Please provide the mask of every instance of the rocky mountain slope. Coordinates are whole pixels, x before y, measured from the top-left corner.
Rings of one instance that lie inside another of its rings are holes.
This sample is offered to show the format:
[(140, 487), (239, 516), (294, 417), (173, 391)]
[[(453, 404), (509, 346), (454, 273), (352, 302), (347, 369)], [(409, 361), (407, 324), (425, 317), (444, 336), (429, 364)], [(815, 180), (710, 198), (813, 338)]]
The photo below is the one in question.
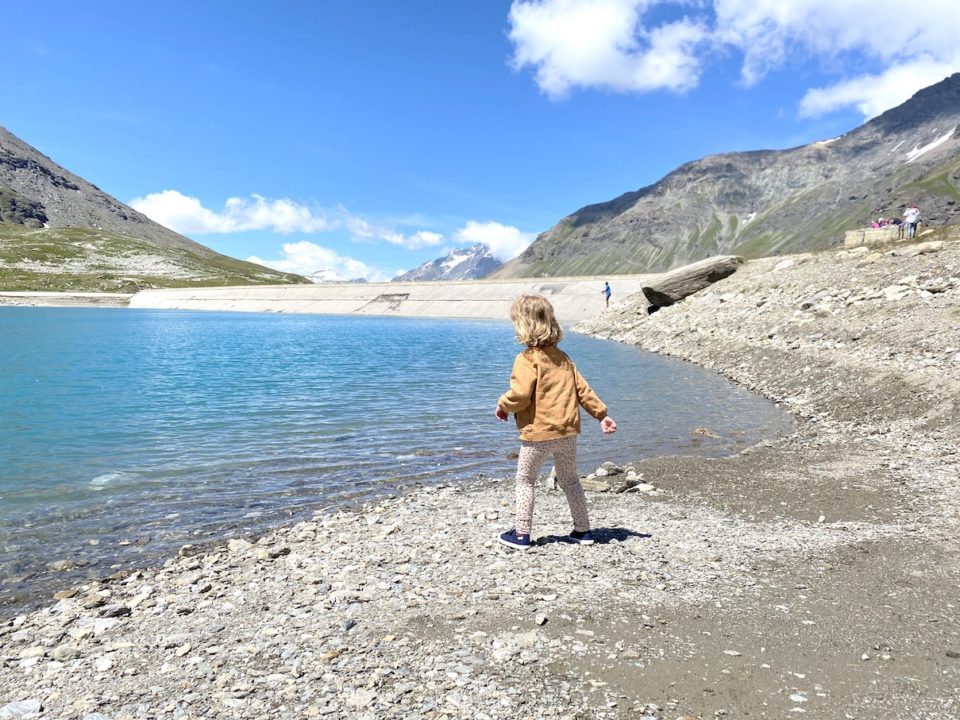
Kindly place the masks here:
[(307, 282), (302, 278), (225, 256), (161, 226), (53, 161), (0, 126), (0, 290), (131, 290), (143, 287)]
[(485, 277), (500, 267), (501, 263), (493, 257), (488, 247), (481, 242), (470, 247), (455, 250), (447, 256), (427, 262), (415, 269), (396, 277), (394, 281), (456, 280), (477, 279)]
[(736, 254), (753, 257), (818, 249), (841, 243), (844, 231), (864, 226), (877, 217), (900, 215), (907, 204), (919, 203), (925, 220), (935, 226), (960, 220), (960, 72), (916, 94), (912, 99), (842, 136), (787, 150), (726, 153), (684, 164), (654, 184), (623, 195), (611, 201), (583, 207), (542, 235), (520, 256), (492, 275), (498, 278), (663, 271), (715, 254)]

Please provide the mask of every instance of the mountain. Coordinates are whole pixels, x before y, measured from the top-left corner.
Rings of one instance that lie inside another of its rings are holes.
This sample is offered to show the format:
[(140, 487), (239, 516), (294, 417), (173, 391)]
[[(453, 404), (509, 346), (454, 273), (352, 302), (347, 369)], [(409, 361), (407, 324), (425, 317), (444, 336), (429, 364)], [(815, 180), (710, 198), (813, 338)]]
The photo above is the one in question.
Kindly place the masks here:
[(652, 272), (667, 270), (715, 254), (736, 254), (752, 257), (825, 248), (842, 242), (844, 231), (867, 226), (873, 218), (901, 215), (905, 205), (919, 204), (925, 221), (935, 225), (960, 222), (960, 76), (959, 72), (919, 92), (901, 106), (888, 111), (840, 137), (782, 151), (765, 150), (714, 155), (682, 165), (657, 182), (609, 201), (581, 208), (538, 237), (526, 251), (493, 274), (493, 278)]
[(415, 269), (394, 278), (393, 281), (399, 281), (463, 280), (484, 278), (500, 267), (501, 263), (493, 257), (488, 247), (481, 242), (470, 247), (455, 250), (447, 256), (427, 262)]
[(130, 291), (145, 287), (279, 283), (304, 283), (306, 279), (225, 256), (163, 227), (65, 169), (0, 126), (0, 290), (71, 290)]
[(354, 283), (364, 283), (368, 281), (364, 278), (358, 278), (346, 279), (333, 269), (320, 269), (306, 276), (308, 280), (316, 284), (331, 284)]

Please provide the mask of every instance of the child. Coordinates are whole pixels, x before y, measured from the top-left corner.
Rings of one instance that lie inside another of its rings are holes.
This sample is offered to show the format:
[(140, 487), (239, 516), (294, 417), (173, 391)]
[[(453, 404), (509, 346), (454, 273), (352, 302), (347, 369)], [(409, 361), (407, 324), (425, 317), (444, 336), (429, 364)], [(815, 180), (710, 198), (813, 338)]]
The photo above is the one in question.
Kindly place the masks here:
[(576, 468), (576, 441), (580, 428), (579, 405), (600, 422), (603, 433), (615, 433), (617, 424), (607, 413), (607, 407), (595, 394), (567, 355), (555, 346), (563, 336), (550, 302), (541, 295), (525, 295), (518, 298), (511, 307), (511, 317), (518, 342), (529, 347), (517, 355), (512, 370), (509, 391), (500, 397), (495, 412), (496, 418), (505, 422), (510, 412), (514, 412), (521, 442), (516, 479), (516, 527), (498, 537), (505, 546), (521, 550), (529, 550), (534, 501), (534, 488), (541, 466), (548, 455), (554, 456), (558, 483), (566, 495), (574, 525), (570, 538), (579, 544), (593, 544), (585, 497)]

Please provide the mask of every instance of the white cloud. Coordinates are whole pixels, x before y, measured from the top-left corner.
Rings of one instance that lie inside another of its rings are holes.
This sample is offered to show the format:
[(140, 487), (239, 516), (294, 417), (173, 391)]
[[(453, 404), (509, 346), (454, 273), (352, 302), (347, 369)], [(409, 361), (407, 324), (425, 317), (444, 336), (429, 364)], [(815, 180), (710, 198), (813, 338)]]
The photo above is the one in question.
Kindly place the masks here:
[(867, 119), (905, 101), (917, 91), (938, 81), (960, 69), (960, 53), (956, 41), (956, 31), (960, 24), (960, 4), (953, 0), (926, 0), (922, 2), (877, 2), (873, 0), (794, 0), (788, 3), (781, 0), (715, 0), (718, 41), (739, 48), (744, 54), (742, 77), (747, 86), (759, 82), (770, 69), (783, 65), (789, 58), (815, 56), (845, 68), (878, 68), (873, 72), (852, 73), (833, 84), (808, 90), (801, 102), (801, 116), (814, 116), (845, 107), (856, 107)]
[(283, 257), (279, 259), (265, 260), (255, 256), (247, 257), (248, 261), (281, 271), (305, 275), (321, 270), (332, 270), (345, 279), (365, 278), (370, 281), (381, 281), (387, 279), (382, 271), (355, 259), (343, 256), (333, 250), (308, 241), (282, 244)]
[(328, 232), (345, 228), (354, 239), (371, 240), (382, 240), (409, 250), (416, 250), (443, 244), (444, 236), (433, 231), (421, 230), (405, 234), (388, 225), (372, 223), (340, 206), (331, 211), (320, 211), (286, 198), (270, 199), (253, 193), (249, 198), (230, 197), (220, 212), (204, 207), (199, 199), (185, 195), (175, 190), (166, 190), (130, 200), (130, 205), (155, 221), (177, 232), (188, 234), (230, 233), (257, 230), (269, 230), (280, 234)]
[(338, 224), (337, 220), (329, 218), (323, 213), (288, 199), (270, 199), (255, 194), (248, 198), (232, 197), (227, 200), (222, 211), (218, 212), (203, 207), (199, 199), (185, 195), (175, 190), (166, 190), (130, 200), (130, 205), (155, 221), (177, 232), (201, 234), (238, 232), (256, 230), (270, 230), (283, 234), (298, 232), (319, 232), (334, 229)]
[(407, 235), (389, 227), (373, 224), (361, 217), (353, 215), (340, 205), (338, 209), (343, 216), (345, 226), (355, 239), (380, 239), (405, 248), (409, 250), (416, 250), (441, 244), (444, 240), (443, 235), (429, 231), (420, 231)]
[[(741, 56), (741, 80), (748, 86), (758, 83), (770, 72), (792, 62), (815, 63), (822, 72), (839, 77), (837, 81), (808, 91), (801, 104), (801, 114), (813, 115), (854, 106), (868, 118), (900, 103), (917, 91), (960, 69), (960, 52), (956, 39), (960, 18), (960, 4), (955, 0), (926, 0), (922, 2), (853, 0), (513, 0), (509, 16), (514, 66), (519, 69), (531, 67), (540, 90), (556, 100), (574, 89), (598, 88), (624, 92), (644, 92), (661, 89), (683, 92), (697, 86), (702, 67), (734, 52)], [(656, 23), (654, 10), (675, 19)]]
[(513, 61), (515, 68), (534, 67), (538, 85), (551, 98), (564, 97), (572, 88), (601, 87), (623, 92), (665, 89), (684, 91), (695, 86), (699, 76), (699, 63), (694, 54), (695, 47), (705, 38), (705, 29), (698, 23), (686, 18), (648, 30), (641, 23), (643, 11), (657, 0), (517, 0), (510, 8), (510, 38), (516, 47)]
[(948, 63), (922, 60), (892, 67), (879, 75), (862, 75), (827, 87), (808, 90), (801, 101), (800, 114), (804, 117), (818, 116), (845, 107), (855, 107), (866, 118), (871, 118), (908, 100), (917, 90), (940, 81), (960, 67), (960, 56), (955, 63)]
[(496, 222), (485, 222), (469, 221), (465, 226), (457, 230), (453, 236), (458, 243), (469, 244), (483, 243), (489, 247), (493, 256), (502, 262), (512, 259), (525, 250), (533, 242), (535, 235), (521, 231), (516, 227), (504, 225)]

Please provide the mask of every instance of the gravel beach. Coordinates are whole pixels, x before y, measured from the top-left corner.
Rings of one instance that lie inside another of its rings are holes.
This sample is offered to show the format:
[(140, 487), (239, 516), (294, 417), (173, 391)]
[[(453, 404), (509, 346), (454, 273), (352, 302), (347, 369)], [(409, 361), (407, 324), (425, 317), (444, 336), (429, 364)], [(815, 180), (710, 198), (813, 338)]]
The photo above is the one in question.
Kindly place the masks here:
[(0, 719), (257, 718), (960, 718), (960, 241), (944, 237), (894, 248), (828, 252), (751, 261), (708, 289), (648, 316), (643, 298), (629, 297), (577, 329), (704, 365), (779, 403), (797, 418), (797, 433), (726, 459), (667, 457), (638, 462), (616, 457), (586, 484), (598, 545), (585, 547), (564, 542), (571, 526), (562, 493), (540, 485), (531, 552), (520, 553), (498, 546), (495, 534), (512, 526), (512, 478), (422, 489), (203, 551), (187, 546), (162, 566), (59, 592), (54, 605), (0, 624)]

